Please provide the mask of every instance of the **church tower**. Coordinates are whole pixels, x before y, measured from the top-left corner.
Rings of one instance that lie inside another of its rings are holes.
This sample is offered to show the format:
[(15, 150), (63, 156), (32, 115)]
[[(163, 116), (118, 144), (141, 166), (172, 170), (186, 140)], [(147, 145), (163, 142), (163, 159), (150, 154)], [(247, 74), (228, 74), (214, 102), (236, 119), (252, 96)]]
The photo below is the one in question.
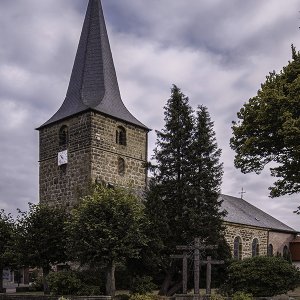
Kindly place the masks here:
[(89, 0), (88, 6), (77, 52), (65, 100), (56, 113), (46, 122), (38, 128), (40, 136), (40, 202), (49, 204), (57, 202), (63, 204), (72, 206), (76, 204), (81, 193), (86, 190), (90, 183), (100, 179), (108, 183), (124, 186), (130, 186), (140, 191), (145, 188), (147, 176), (146, 170), (147, 154), (147, 137), (149, 129), (132, 115), (125, 106), (121, 98), (105, 23), (102, 7), (101, 0)]

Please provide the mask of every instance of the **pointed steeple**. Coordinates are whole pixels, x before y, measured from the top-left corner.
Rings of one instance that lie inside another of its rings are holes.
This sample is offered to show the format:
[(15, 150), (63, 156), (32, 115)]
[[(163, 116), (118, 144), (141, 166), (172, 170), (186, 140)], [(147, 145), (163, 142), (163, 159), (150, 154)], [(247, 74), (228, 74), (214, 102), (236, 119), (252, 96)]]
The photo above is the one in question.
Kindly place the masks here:
[(56, 113), (45, 123), (40, 128), (84, 111), (93, 110), (138, 126), (147, 129), (149, 129), (136, 119), (126, 108), (121, 98), (116, 74), (111, 51), (105, 23), (101, 2), (101, 0), (89, 0), (89, 2), (85, 18), (78, 48), (66, 97), (62, 105)]

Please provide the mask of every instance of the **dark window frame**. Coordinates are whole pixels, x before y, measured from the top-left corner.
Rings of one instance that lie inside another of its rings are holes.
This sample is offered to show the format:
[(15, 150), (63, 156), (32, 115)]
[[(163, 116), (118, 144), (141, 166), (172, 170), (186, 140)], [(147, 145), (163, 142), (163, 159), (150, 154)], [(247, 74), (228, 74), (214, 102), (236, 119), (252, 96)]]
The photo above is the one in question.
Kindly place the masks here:
[(118, 174), (121, 176), (125, 176), (126, 166), (124, 158), (120, 157), (118, 157), (118, 167), (117, 165), (118, 169)]
[(268, 257), (269, 256), (273, 256), (274, 254), (274, 248), (272, 244), (271, 243), (268, 245), (267, 252)]
[(289, 249), (287, 245), (286, 244), (283, 248), (283, 253), (282, 254), (283, 258), (288, 259), (289, 255)]
[(116, 143), (120, 145), (126, 146), (127, 144), (127, 138), (126, 129), (122, 126), (118, 126), (116, 130)]
[(242, 260), (242, 240), (240, 236), (236, 236), (234, 239), (234, 259), (241, 260)]
[(254, 238), (252, 242), (252, 257), (259, 256), (259, 242), (258, 238)]
[(69, 130), (67, 125), (64, 125), (60, 127), (59, 132), (59, 146), (63, 147), (67, 147), (69, 142)]

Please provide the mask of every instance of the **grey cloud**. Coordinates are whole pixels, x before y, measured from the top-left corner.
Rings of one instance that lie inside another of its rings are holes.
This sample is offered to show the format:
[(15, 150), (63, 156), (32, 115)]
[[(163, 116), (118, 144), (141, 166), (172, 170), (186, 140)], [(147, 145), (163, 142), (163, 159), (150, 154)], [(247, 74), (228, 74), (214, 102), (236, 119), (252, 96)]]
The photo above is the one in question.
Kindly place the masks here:
[[(128, 109), (151, 129), (161, 129), (163, 125), (163, 107), (169, 97), (171, 84), (176, 83), (190, 99), (192, 105), (203, 104), (207, 106), (214, 122), (219, 145), (222, 149), (225, 170), (222, 191), (236, 197), (243, 186), (246, 190), (245, 199), (257, 205), (294, 228), (299, 229), (299, 217), (291, 213), (299, 203), (296, 196), (277, 199), (268, 199), (268, 186), (274, 181), (267, 171), (261, 176), (253, 174), (242, 175), (233, 165), (233, 153), (229, 147), (231, 121), (236, 118), (236, 113), (245, 102), (256, 93), (269, 71), (281, 69), (291, 57), (290, 44), (297, 41), (299, 35), (298, 4), (296, 0), (291, 0), (288, 5), (281, 0), (254, 1), (232, 0), (188, 0), (102, 0), (123, 100)], [(28, 201), (34, 202), (38, 200), (38, 133), (34, 129), (48, 119), (59, 107), (64, 99), (79, 38), (87, 1), (77, 0), (0, 0), (0, 136), (1, 140), (0, 155), (0, 207), (13, 211), (17, 207), (25, 209)], [(149, 135), (149, 158), (155, 145), (155, 134), (153, 130)]]

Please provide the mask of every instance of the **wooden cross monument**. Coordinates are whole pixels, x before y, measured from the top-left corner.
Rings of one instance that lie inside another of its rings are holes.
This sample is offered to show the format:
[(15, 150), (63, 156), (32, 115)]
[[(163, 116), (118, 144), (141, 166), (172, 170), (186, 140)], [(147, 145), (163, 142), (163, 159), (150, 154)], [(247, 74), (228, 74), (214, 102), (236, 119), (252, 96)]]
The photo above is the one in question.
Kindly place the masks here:
[(218, 261), (216, 260), (212, 260), (210, 256), (208, 256), (206, 261), (201, 261), (201, 264), (205, 265), (205, 264), (207, 265), (206, 276), (206, 295), (210, 295), (211, 293), (211, 269), (213, 264), (224, 264), (224, 261), (222, 260)]
[(223, 264), (225, 261), (218, 261), (212, 260), (210, 256), (204, 261), (200, 261), (200, 250), (212, 249), (216, 249), (218, 247), (215, 245), (201, 245), (200, 238), (195, 238), (193, 245), (183, 246), (176, 246), (176, 250), (182, 250), (184, 251), (182, 255), (172, 255), (171, 258), (179, 258), (183, 259), (182, 277), (183, 285), (183, 294), (187, 294), (187, 261), (189, 256), (187, 251), (193, 251), (194, 263), (194, 294), (200, 295), (199, 283), (200, 279), (200, 265), (207, 265), (207, 271), (206, 275), (207, 279), (206, 293), (208, 296), (211, 292), (211, 264)]

